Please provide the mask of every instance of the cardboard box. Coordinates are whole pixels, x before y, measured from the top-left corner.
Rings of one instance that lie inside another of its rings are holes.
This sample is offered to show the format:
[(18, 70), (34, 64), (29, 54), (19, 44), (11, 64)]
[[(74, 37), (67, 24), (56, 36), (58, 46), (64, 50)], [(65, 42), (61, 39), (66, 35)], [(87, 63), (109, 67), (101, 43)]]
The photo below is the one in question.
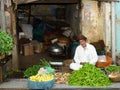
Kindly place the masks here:
[(37, 43), (34, 48), (35, 53), (41, 53), (43, 49), (43, 44), (41, 43)]
[(32, 44), (34, 48), (34, 52), (37, 53), (41, 53), (43, 50), (43, 43), (39, 43), (38, 41), (34, 40), (30, 43)]
[(27, 56), (32, 55), (34, 55), (34, 50), (33, 45), (29, 43), (30, 44), (23, 44), (23, 49), (22, 49), (23, 51), (23, 55)]
[(34, 55), (34, 47), (31, 43), (29, 46), (29, 55)]
[(29, 54), (29, 45), (28, 44), (24, 44), (23, 46), (22, 53), (23, 51), (23, 55), (28, 56)]

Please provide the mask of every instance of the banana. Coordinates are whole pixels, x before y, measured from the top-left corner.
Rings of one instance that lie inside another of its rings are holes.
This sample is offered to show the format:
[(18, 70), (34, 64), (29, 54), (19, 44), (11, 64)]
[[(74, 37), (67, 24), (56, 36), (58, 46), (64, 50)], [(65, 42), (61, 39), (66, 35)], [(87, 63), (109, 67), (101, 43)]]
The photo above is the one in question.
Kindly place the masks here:
[(36, 81), (43, 82), (41, 81), (45, 82), (43, 81), (49, 81), (54, 79), (54, 75), (40, 75), (36, 74), (38, 75), (30, 76), (30, 80), (32, 81)]

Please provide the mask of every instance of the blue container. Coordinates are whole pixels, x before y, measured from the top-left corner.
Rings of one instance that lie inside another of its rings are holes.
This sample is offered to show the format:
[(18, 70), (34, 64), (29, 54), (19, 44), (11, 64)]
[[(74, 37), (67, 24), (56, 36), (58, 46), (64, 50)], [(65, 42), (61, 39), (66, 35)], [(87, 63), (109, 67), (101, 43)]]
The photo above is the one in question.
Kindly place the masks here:
[(54, 79), (50, 81), (44, 82), (31, 81), (29, 78), (27, 81), (28, 82), (27, 85), (29, 89), (45, 89), (50, 90), (50, 87), (51, 89), (54, 84), (55, 80)]

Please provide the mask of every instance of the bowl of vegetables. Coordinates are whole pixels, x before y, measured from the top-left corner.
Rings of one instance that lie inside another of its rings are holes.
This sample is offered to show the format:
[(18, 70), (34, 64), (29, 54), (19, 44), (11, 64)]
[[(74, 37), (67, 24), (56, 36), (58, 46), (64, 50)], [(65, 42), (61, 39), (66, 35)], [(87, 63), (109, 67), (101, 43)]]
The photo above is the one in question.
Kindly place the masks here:
[(27, 85), (29, 89), (49, 89), (53, 86), (55, 81), (54, 78), (54, 69), (48, 66), (43, 66), (45, 67), (42, 67), (39, 69), (37, 74), (35, 75), (33, 75), (28, 78), (28, 82)]
[[(34, 66), (25, 72), (25, 74), (28, 78), (27, 83), (27, 87), (30, 89), (49, 89), (53, 87), (51, 86), (53, 86), (55, 81), (54, 77), (55, 69), (51, 67), (49, 63), (44, 59), (41, 59), (41, 65), (40, 66), (36, 65), (38, 66)], [(34, 73), (29, 73), (32, 72), (33, 72), (34, 71)], [(31, 71), (32, 69), (33, 71)]]
[(108, 75), (111, 81), (116, 82), (120, 82), (120, 71), (115, 71), (113, 72), (112, 72)]
[(28, 88), (31, 89), (48, 89), (52, 88), (53, 84), (54, 86), (55, 79), (54, 81), (54, 76), (49, 74), (47, 75), (42, 75), (36, 74), (38, 75), (30, 76), (32, 77), (28, 78), (27, 83)]
[(120, 66), (112, 65), (107, 67), (106, 66), (105, 70), (108, 74), (108, 78), (109, 77), (111, 81), (116, 82), (120, 82)]

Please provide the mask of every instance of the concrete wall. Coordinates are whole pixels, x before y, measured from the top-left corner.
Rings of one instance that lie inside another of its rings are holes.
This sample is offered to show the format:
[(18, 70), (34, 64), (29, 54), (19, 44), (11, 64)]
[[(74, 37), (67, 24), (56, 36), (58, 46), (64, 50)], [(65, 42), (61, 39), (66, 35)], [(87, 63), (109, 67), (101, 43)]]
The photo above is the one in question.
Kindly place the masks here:
[(112, 37), (112, 30), (111, 23), (112, 25), (111, 16), (111, 3), (103, 3), (104, 5), (104, 9), (105, 15), (104, 19), (105, 25), (105, 29), (103, 30), (106, 30), (102, 33), (104, 33), (104, 39), (106, 46), (106, 50), (107, 52), (111, 51), (112, 43), (112, 39), (111, 41)]
[(116, 50), (117, 54), (119, 54), (120, 56), (120, 12), (119, 14), (120, 10), (119, 7), (120, 9), (120, 2), (116, 2), (118, 3), (115, 3), (115, 13), (116, 17), (115, 20), (116, 18), (115, 22), (116, 21), (115, 25), (116, 31), (115, 30), (116, 34)]
[(83, 0), (82, 16), (82, 24), (81, 22), (82, 26), (81, 24), (82, 28), (82, 33), (86, 36), (88, 37), (88, 41), (91, 42), (95, 42), (102, 39), (104, 40), (105, 36), (104, 38), (105, 27), (105, 23), (104, 19), (105, 21), (104, 5), (103, 7), (101, 3), (101, 6), (98, 6), (98, 2), (96, 1), (87, 0)]

